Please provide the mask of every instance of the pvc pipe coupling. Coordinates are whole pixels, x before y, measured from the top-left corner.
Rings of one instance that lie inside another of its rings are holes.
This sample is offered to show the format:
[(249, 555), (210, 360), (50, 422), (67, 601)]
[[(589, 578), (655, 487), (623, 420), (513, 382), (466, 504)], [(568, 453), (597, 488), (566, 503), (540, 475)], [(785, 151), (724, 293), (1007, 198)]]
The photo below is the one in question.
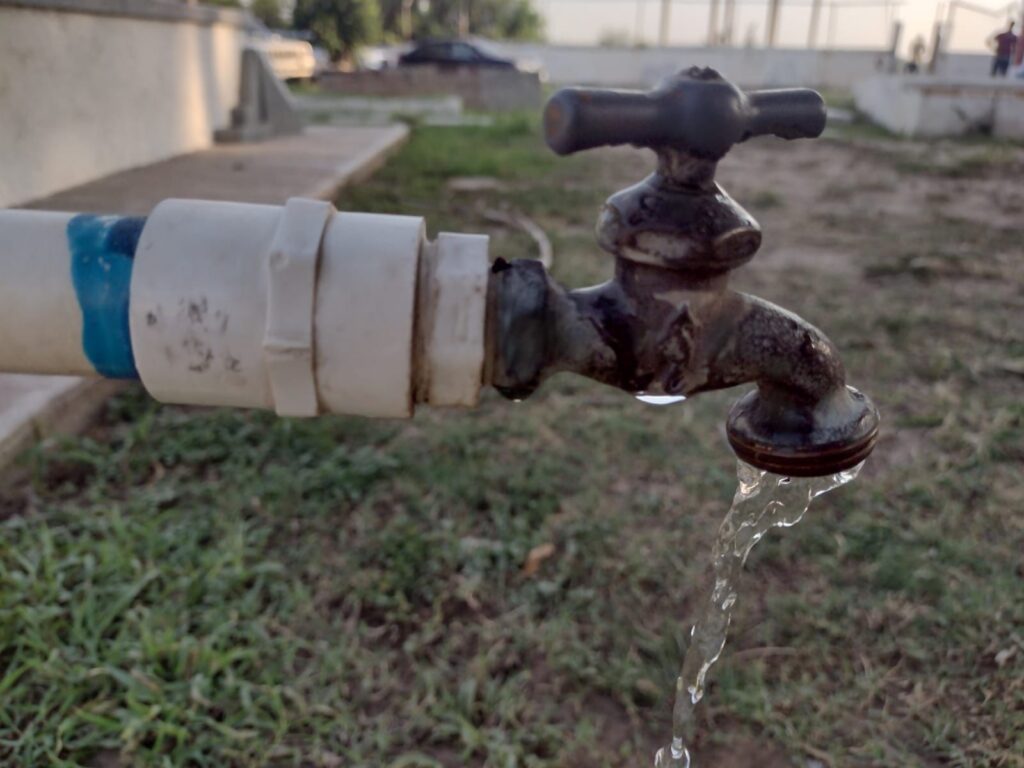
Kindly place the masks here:
[[(487, 236), (443, 233), (427, 242), (423, 218), (339, 212), (328, 202), (292, 198), (284, 207), (191, 200), (165, 200), (145, 220), (0, 210), (0, 265), (20, 283), (17, 291), (0, 289), (5, 308), (0, 330), (0, 370), (137, 377), (157, 400), (173, 403), (267, 408), (285, 416), (311, 416), (328, 412), (380, 417), (410, 417), (416, 403), (444, 406), (475, 406), (484, 378), (486, 305), (489, 266)], [(132, 229), (129, 246), (114, 230)], [(92, 233), (83, 241), (76, 233)]]

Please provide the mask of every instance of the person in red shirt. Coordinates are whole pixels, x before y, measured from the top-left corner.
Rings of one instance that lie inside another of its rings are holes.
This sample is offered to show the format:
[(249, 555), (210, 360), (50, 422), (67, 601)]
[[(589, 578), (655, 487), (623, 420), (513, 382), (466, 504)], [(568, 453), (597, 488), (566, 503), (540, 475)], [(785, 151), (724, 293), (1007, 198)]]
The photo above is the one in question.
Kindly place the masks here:
[(1006, 75), (1019, 37), (1013, 31), (1015, 24), (1010, 20), (1007, 30), (990, 38), (990, 45), (996, 49), (992, 64), (991, 75), (993, 77)]

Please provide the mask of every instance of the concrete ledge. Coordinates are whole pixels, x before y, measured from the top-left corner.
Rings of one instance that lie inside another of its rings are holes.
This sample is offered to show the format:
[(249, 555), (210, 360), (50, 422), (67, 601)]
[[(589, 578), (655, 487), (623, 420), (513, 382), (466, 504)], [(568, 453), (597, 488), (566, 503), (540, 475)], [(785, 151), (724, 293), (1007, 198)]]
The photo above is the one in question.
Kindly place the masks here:
[(1024, 80), (1014, 78), (954, 77), (907, 75), (876, 76), (858, 83), (853, 89), (857, 108), (875, 122), (893, 133), (914, 138), (932, 138), (956, 136), (974, 133), (990, 134), (1001, 138), (1024, 139)]
[(68, 435), (78, 433), (88, 426), (96, 414), (110, 396), (126, 386), (121, 382), (98, 379), (90, 380), (73, 377), (61, 377), (18, 375), (2, 375), (0, 379), (0, 399), (3, 403), (0, 413), (0, 468), (6, 467), (19, 454), (38, 440), (55, 435)]
[(346, 73), (326, 73), (318, 80), (323, 89), (351, 96), (377, 96), (390, 97), (403, 96), (454, 95), (460, 97), (466, 107), (483, 110), (514, 110), (539, 108), (542, 101), (541, 83), (538, 74), (506, 69), (471, 68), (449, 71), (426, 65), (381, 70)]
[(7, 7), (45, 11), (118, 17), (170, 22), (189, 22), (202, 25), (225, 24), (243, 28), (252, 27), (252, 19), (246, 11), (202, 5), (194, 5), (174, 0), (0, 0), (0, 8)]
[(300, 134), (244, 144), (227, 144), (112, 175), (21, 206), (27, 208), (104, 214), (147, 215), (157, 203), (167, 198), (192, 198), (282, 205), (289, 197), (331, 198), (341, 186), (359, 181), (381, 165), (407, 138), (409, 131), (406, 125), (392, 124), (378, 127), (349, 127), (309, 126)]
[(394, 124), (383, 129), (367, 144), (362, 154), (346, 159), (334, 167), (331, 176), (323, 181), (309, 186), (301, 196), (327, 200), (331, 199), (344, 187), (364, 181), (385, 164), (390, 156), (408, 139), (409, 129), (405, 124)]

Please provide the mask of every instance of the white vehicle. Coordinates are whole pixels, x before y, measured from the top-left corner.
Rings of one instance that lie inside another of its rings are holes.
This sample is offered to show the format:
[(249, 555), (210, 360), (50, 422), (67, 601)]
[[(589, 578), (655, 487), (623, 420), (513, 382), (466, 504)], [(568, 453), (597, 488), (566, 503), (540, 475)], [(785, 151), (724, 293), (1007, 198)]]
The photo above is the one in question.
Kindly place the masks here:
[(313, 47), (309, 42), (289, 37), (275, 33), (263, 26), (257, 26), (250, 36), (249, 45), (266, 53), (276, 76), (282, 80), (310, 80), (318, 74), (319, 67)]

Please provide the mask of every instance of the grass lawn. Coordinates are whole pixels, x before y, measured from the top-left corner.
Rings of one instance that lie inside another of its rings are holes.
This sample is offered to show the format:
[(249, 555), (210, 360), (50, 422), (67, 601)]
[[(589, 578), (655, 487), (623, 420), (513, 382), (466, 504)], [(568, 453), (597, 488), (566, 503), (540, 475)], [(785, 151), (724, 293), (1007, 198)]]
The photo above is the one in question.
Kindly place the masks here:
[[(354, 419), (280, 420), (267, 414), (157, 406), (135, 389), (113, 400), (95, 428), (81, 438), (40, 444), (0, 486), (0, 764), (15, 766), (532, 766), (647, 766), (668, 734), (672, 689), (687, 617), (701, 598), (710, 543), (736, 483), (722, 421), (737, 392), (708, 394), (671, 408), (652, 408), (585, 380), (562, 376), (517, 406), (489, 393), (476, 412), (421, 412), (409, 423)], [(817, 501), (803, 524), (762, 544), (750, 558), (731, 637), (702, 708), (697, 768), (809, 766), (1024, 766), (1024, 260), (1021, 256), (1024, 151), (1003, 145), (919, 144), (848, 132), (816, 142), (757, 141), (737, 148), (722, 164), (720, 179), (766, 228), (763, 252), (737, 276), (736, 284), (802, 314), (829, 333), (843, 353), (852, 383), (871, 393), (883, 412), (883, 438), (858, 481)], [(494, 210), (528, 214), (551, 235), (559, 278), (576, 285), (604, 278), (612, 263), (592, 242), (592, 226), (604, 197), (645, 173), (651, 159), (630, 148), (559, 160), (544, 149), (533, 121), (514, 117), (487, 128), (418, 128), (409, 144), (374, 179), (341, 196), (339, 208), (424, 214), (432, 230), (490, 231), (496, 256), (532, 256), (532, 240), (494, 223)], [(495, 177), (488, 191), (454, 192), (447, 182), (459, 176)]]

